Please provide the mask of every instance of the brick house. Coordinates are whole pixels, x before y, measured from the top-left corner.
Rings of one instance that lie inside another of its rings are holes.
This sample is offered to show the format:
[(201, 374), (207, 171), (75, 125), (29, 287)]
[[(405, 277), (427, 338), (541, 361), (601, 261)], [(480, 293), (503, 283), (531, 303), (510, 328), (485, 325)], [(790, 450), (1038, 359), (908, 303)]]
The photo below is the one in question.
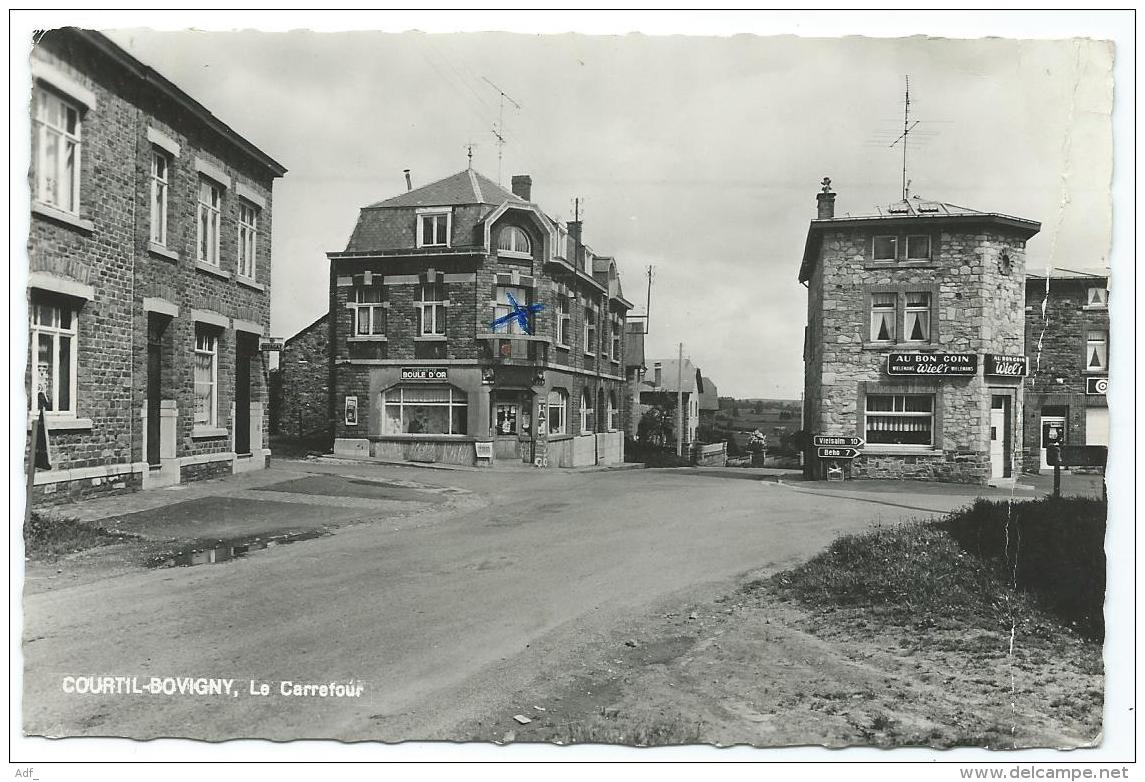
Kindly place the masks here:
[(1045, 449), (1048, 444), (1109, 445), (1109, 415), (1106, 395), (1109, 367), (1108, 269), (1078, 270), (1055, 269), (1050, 273), (1028, 273), (1026, 280), (1026, 352), (1029, 368), (1025, 384), (1024, 470), (1033, 474), (1049, 467)]
[(828, 179), (818, 197), (818, 216), (810, 224), (798, 279), (808, 287), (808, 318), (805, 340), (805, 428), (810, 435), (858, 436), (866, 441), (861, 457), (829, 463), (810, 447), (805, 462), (809, 477), (823, 478), (829, 466), (841, 467), (855, 477), (908, 478), (984, 484), (1013, 479), (1020, 460), (1024, 362), (1025, 245), (1041, 229), (1038, 222), (997, 213), (987, 213), (915, 197), (895, 203), (871, 215), (836, 217)]
[(310, 438), (328, 438), (330, 433), (329, 400), (329, 320), (327, 314), (323, 314), (311, 324), (285, 340), (280, 354), (279, 377), (282, 385), (281, 398), (276, 411), (277, 429), (275, 433), (301, 439)]
[(623, 298), (615, 260), (595, 253), (582, 240), (582, 222), (557, 223), (531, 201), (531, 178), (513, 176), (511, 192), (469, 169), (362, 209), (345, 251), (330, 253), (331, 413), (337, 454), (466, 464), (508, 462), (572, 466), (623, 461), (621, 405), (624, 381), (623, 330), (630, 303)]
[(45, 32), (32, 51), (31, 220), (29, 242), (30, 360), (25, 382), (30, 398), (45, 393), (52, 467), (35, 475), (33, 503), (59, 502), (88, 495), (166, 485), (222, 473), (264, 467), (269, 453), (265, 448), (266, 363), (257, 345), (269, 324), (271, 201), (273, 181), (286, 170), (173, 84), (97, 32), (67, 28)]

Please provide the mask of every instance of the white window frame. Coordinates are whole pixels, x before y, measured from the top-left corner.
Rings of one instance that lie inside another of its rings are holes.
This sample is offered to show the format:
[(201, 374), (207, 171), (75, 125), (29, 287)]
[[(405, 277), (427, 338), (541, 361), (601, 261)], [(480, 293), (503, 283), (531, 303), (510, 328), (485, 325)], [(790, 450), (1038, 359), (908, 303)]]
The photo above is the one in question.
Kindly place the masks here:
[(617, 431), (619, 428), (619, 415), (620, 411), (618, 401), (617, 394), (615, 390), (607, 393), (606, 397), (608, 424), (609, 431)]
[[(884, 448), (930, 450), (934, 448), (937, 399), (937, 394), (893, 393), (874, 392), (865, 394), (864, 401), (864, 437), (867, 441), (869, 448), (875, 449)], [(875, 443), (870, 436), (872, 417), (908, 420), (913, 419), (929, 419), (929, 442), (924, 444), (920, 443)], [(906, 411), (906, 397), (930, 398), (930, 412)], [(874, 398), (891, 398), (891, 411), (870, 410), (870, 401)]]
[[(46, 415), (72, 418), (76, 417), (77, 393), (78, 325), (79, 309), (62, 301), (46, 300), (34, 295), (30, 304), (32, 310), (30, 319), (32, 383), (29, 404), (33, 413), (38, 413), (38, 391), (44, 390), (51, 408), (44, 411)], [(40, 389), (38, 381), (39, 344), (41, 335), (51, 340), (51, 365), (52, 389)], [(60, 408), (60, 372), (61, 338), (69, 338), (68, 357), (69, 374), (66, 385), (69, 404), (67, 408)], [(51, 315), (48, 323), (40, 322), (41, 308), (48, 310)], [(70, 326), (65, 328), (62, 324), (64, 311), (70, 314)]]
[(1106, 309), (1108, 306), (1108, 289), (1104, 286), (1089, 286), (1086, 291), (1086, 307), (1092, 309)]
[(572, 296), (565, 294), (558, 294), (557, 335), (557, 345), (567, 349), (571, 347), (570, 342), (572, 316), (571, 318), (572, 300)]
[[(386, 308), (384, 304), (384, 287), (377, 285), (370, 286), (355, 286), (352, 304), (354, 312), (354, 324), (353, 328), (355, 336), (383, 336), (386, 331)], [(368, 327), (364, 332), (361, 328), (361, 319), (364, 310), (366, 313)], [(377, 293), (377, 301), (372, 301), (366, 295), (367, 291)]]
[[(913, 234), (904, 237), (904, 248), (905, 260), (912, 261), (928, 261), (932, 259), (933, 253), (933, 242), (930, 234)], [(912, 242), (920, 239), (926, 241), (926, 255), (911, 255), (911, 246)]]
[(201, 356), (209, 356), (210, 366), (210, 379), (204, 383), (193, 376), (194, 401), (199, 399), (198, 388), (204, 384), (209, 387), (210, 404), (206, 411), (207, 420), (200, 420), (197, 405), (193, 409), (193, 427), (198, 428), (217, 428), (218, 414), (218, 355), (219, 335), (215, 330), (197, 323), (194, 334), (195, 341), (194, 350), (195, 364), (193, 368), (193, 373), (199, 369), (197, 365)]
[[(417, 213), (416, 247), (450, 247), (452, 228), (452, 215), (451, 210), (444, 209)], [(434, 241), (430, 242), (424, 242), (424, 227), (427, 221), (433, 225)], [(438, 242), (439, 230), (439, 220), (444, 220), (444, 240)]]
[(569, 398), (566, 390), (559, 388), (553, 388), (549, 393), (547, 397), (548, 435), (564, 435), (568, 433), (568, 404)]
[[(78, 217), (80, 209), (80, 195), (83, 109), (76, 103), (66, 99), (37, 83), (34, 90), (33, 133), (33, 160), (35, 167), (35, 199), (39, 202)], [(49, 159), (48, 145), (49, 139), (55, 139), (56, 151), (53, 159)], [(67, 125), (68, 112), (74, 112), (74, 131), (69, 131)], [(69, 148), (73, 151), (70, 171), (67, 162)], [(54, 188), (50, 185), (49, 171), (55, 173)], [(62, 113), (64, 117), (63, 125), (58, 120)]]
[[(150, 180), (151, 190), (150, 213), (150, 242), (162, 246), (166, 246), (168, 242), (168, 198), (170, 182), (170, 176), (171, 156), (161, 149), (153, 148), (151, 157)], [(162, 175), (158, 170), (161, 162), (163, 169)]]
[[(870, 299), (868, 337), (869, 343), (885, 344), (889, 345), (896, 343), (898, 324), (898, 293), (891, 291), (876, 291), (870, 293)], [(881, 315), (889, 312), (892, 316), (889, 339), (879, 339), (876, 324), (882, 320), (876, 321), (876, 314)], [(889, 297), (892, 302), (889, 306), (885, 304), (877, 304), (878, 297)]]
[[(217, 267), (220, 267), (220, 240), (223, 204), (223, 185), (206, 176), (200, 176), (198, 185), (196, 225), (197, 229), (196, 244), (196, 256), (198, 261)], [(212, 203), (211, 200), (204, 201), (204, 197), (217, 197), (217, 203)], [(204, 239), (206, 239), (206, 246), (204, 249)]]
[(260, 210), (257, 205), (240, 197), (238, 201), (238, 249), (237, 270), (238, 276), (252, 281), (256, 278), (257, 270), (257, 253)]
[[(1084, 368), (1087, 373), (1105, 373), (1109, 371), (1109, 331), (1100, 329), (1086, 329), (1086, 347)], [(1100, 362), (1100, 366), (1091, 366), (1090, 361), (1095, 348), (1097, 349)]]
[(582, 390), (580, 413), (580, 434), (583, 435), (593, 433), (595, 429), (594, 412), (593, 402), (587, 390)]
[(531, 239), (524, 229), (515, 225), (504, 225), (498, 233), (498, 246), (497, 251), (498, 255), (503, 256), (528, 259), (532, 257)]
[[(417, 325), (418, 331), (415, 337), (440, 337), (446, 335), (448, 309), (447, 304), (448, 300), (446, 291), (443, 283), (425, 283), (419, 285), (418, 300), (415, 304), (417, 312)], [(426, 323), (430, 326), (430, 330), (425, 330)]]
[(585, 305), (584, 337), (585, 341), (584, 350), (585, 355), (592, 356), (596, 356), (597, 326), (597, 314), (596, 307), (591, 303)]
[[(872, 237), (872, 251), (871, 256), (873, 261), (898, 261), (899, 237), (896, 235), (877, 235)], [(876, 255), (876, 248), (879, 240), (890, 240), (893, 246), (892, 253), (890, 257)]]
[[(493, 322), (508, 315), (512, 311), (507, 294), (512, 293), (520, 306), (528, 308), (530, 304), (529, 298), (530, 290), (523, 287), (497, 285), (495, 295)], [(526, 333), (515, 317), (494, 327), (494, 332), (512, 335), (522, 335)], [(534, 315), (529, 311), (528, 317), (531, 332), (535, 333), (534, 323), (535, 325)]]
[[(932, 295), (930, 291), (908, 291), (903, 293), (904, 319), (902, 341), (917, 344), (922, 344), (931, 342), (932, 328), (931, 318), (932, 310)], [(925, 331), (923, 338), (918, 340), (912, 339), (910, 335), (912, 330), (910, 321), (912, 315), (924, 315)], [(912, 295), (917, 296), (925, 296), (926, 300), (925, 305), (912, 305), (909, 299)]]

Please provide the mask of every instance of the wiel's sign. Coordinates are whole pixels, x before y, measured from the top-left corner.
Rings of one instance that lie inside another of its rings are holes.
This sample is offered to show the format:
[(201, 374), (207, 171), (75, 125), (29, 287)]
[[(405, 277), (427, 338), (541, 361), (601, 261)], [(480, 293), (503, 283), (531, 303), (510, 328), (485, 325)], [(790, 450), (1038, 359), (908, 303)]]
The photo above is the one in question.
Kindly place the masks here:
[(998, 377), (1025, 377), (1028, 373), (1028, 358), (1024, 356), (1014, 356), (991, 354), (985, 354), (984, 375)]
[(974, 376), (977, 372), (977, 354), (969, 353), (889, 353), (887, 361), (887, 373), (893, 376)]

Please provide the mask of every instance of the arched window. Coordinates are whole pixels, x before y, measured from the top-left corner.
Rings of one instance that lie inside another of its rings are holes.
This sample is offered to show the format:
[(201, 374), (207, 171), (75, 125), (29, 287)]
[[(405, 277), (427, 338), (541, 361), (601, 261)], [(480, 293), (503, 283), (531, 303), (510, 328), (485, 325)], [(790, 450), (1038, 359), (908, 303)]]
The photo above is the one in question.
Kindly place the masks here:
[(562, 435), (567, 433), (567, 417), (568, 395), (564, 389), (555, 388), (549, 392), (547, 400), (548, 430), (549, 435)]
[(619, 429), (619, 410), (617, 402), (617, 395), (615, 391), (610, 391), (608, 397), (608, 427), (610, 431), (615, 431)]
[(591, 397), (587, 389), (582, 391), (580, 413), (580, 434), (588, 434), (593, 432), (593, 407)]
[(516, 226), (509, 225), (502, 228), (499, 234), (498, 250), (499, 254), (526, 257), (531, 256), (531, 243), (528, 236), (524, 230)]

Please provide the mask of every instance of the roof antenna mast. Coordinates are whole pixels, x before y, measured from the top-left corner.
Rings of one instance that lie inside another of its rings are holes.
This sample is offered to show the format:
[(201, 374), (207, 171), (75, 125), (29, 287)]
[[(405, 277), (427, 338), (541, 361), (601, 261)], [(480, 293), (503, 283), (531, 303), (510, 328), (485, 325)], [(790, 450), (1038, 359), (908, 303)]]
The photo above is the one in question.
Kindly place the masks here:
[(902, 171), (902, 197), (905, 202), (909, 195), (909, 184), (907, 178), (907, 145), (910, 132), (920, 123), (916, 120), (912, 125), (910, 121), (910, 101), (909, 74), (905, 78), (904, 118), (902, 134), (891, 143), (889, 147), (893, 147), (901, 141), (903, 154)]
[(515, 100), (489, 79), (482, 75), (482, 79), (499, 92), (499, 120), (492, 130), (493, 134), (497, 140), (498, 148), (498, 184), (502, 183), (502, 166), (503, 148), (506, 142), (504, 135), (504, 103), (507, 100), (519, 110), (522, 108)]

